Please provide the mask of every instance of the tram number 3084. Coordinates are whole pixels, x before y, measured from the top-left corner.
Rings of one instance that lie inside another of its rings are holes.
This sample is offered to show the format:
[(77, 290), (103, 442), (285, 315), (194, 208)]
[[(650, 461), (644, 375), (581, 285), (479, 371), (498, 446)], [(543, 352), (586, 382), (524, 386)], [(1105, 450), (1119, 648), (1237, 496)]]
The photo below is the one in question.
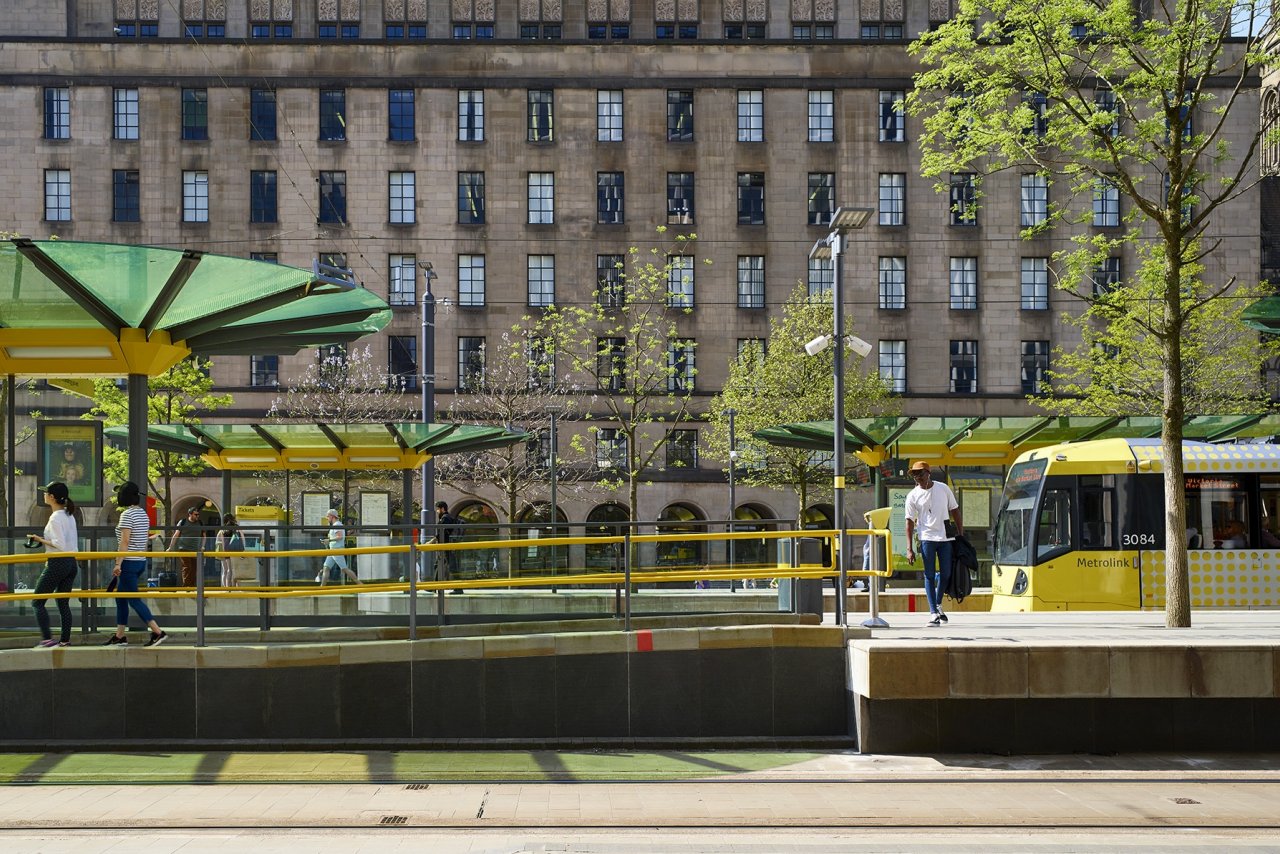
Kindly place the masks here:
[(1127, 547), (1138, 547), (1142, 546), (1155, 545), (1156, 541), (1156, 535), (1152, 533), (1126, 533), (1121, 535), (1121, 545)]

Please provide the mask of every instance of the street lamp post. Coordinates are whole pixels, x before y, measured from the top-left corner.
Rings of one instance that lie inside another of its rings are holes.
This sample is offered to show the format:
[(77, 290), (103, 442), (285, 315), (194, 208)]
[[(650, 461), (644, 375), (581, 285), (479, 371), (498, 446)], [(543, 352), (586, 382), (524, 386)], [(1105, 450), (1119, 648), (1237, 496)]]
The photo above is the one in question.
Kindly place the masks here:
[[(549, 432), (549, 499), (550, 503), (549, 514), (551, 527), (550, 532), (553, 538), (558, 536), (557, 524), (558, 520), (557, 506), (558, 470), (558, 417), (564, 409), (560, 405), (551, 404), (546, 407), (550, 419)], [(556, 547), (552, 545), (550, 549), (551, 569), (553, 576), (557, 571), (556, 555)]]
[[(735, 473), (737, 456), (735, 423), (736, 409), (732, 408), (727, 408), (729, 443), (728, 496), (729, 501), (727, 530), (729, 534), (733, 534), (736, 509), (736, 490)], [(735, 541), (731, 536), (727, 542), (728, 564), (731, 571), (735, 568)], [(731, 590), (736, 582), (731, 578)]]
[[(431, 262), (423, 262), (421, 266), (424, 284), (420, 315), (421, 325), (421, 350), (419, 355), (421, 400), (421, 420), (424, 426), (432, 425), (434, 416), (434, 388), (435, 378), (434, 352), (435, 298), (431, 289), (432, 280), (436, 278)], [(421, 483), (419, 540), (423, 542), (427, 540), (427, 531), (434, 512), (434, 461), (430, 458), (420, 466)], [(424, 566), (423, 575), (427, 574)]]
[[(873, 209), (840, 207), (833, 214), (830, 222), (831, 230), (827, 237), (817, 242), (810, 253), (810, 258), (830, 258), (833, 272), (832, 287), (834, 322), (832, 339), (826, 343), (834, 343), (833, 362), (834, 386), (833, 409), (833, 503), (836, 527), (839, 532), (835, 557), (838, 562), (838, 589), (835, 599), (837, 624), (847, 626), (847, 609), (846, 594), (848, 565), (845, 538), (845, 440), (844, 390), (845, 378), (844, 349), (846, 345), (842, 265), (845, 237), (849, 231), (864, 227), (873, 213)], [(820, 338), (806, 345), (806, 351), (813, 355), (825, 348)], [(855, 345), (863, 356), (869, 351), (869, 346), (859, 338)]]

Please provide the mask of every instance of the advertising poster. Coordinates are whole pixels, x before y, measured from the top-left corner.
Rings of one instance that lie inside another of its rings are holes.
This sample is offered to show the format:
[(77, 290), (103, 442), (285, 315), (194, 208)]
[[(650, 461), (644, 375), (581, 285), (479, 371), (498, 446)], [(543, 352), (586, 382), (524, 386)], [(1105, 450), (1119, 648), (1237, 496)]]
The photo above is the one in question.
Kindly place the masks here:
[(69, 421), (37, 421), (37, 467), (40, 487), (55, 480), (67, 484), (70, 497), (77, 505), (89, 507), (103, 506), (102, 426), (101, 422), (73, 420)]
[(907, 563), (906, 556), (908, 545), (906, 535), (905, 502), (908, 495), (914, 487), (890, 487), (888, 491), (889, 505), (891, 509), (889, 524), (889, 529), (892, 535), (893, 549), (893, 572), (898, 573), (905, 571), (917, 570), (921, 568), (919, 561), (913, 566)]

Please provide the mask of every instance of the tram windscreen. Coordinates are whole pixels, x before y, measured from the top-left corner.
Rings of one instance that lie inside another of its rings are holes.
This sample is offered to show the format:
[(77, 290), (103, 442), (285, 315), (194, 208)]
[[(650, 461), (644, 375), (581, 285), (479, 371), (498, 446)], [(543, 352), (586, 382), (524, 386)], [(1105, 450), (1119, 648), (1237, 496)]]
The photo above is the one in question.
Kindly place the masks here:
[(1047, 459), (1040, 459), (1016, 464), (1012, 467), (1008, 476), (996, 526), (995, 559), (997, 563), (1016, 565), (1029, 565), (1034, 561), (1030, 549), (1035, 529), (1035, 510), (1043, 485)]

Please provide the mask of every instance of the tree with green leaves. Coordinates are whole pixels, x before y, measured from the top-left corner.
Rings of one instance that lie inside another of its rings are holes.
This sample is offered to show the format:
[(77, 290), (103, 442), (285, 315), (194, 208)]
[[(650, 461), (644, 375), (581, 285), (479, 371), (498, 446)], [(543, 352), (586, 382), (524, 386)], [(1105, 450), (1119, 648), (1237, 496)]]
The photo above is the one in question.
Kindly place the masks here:
[[(590, 302), (548, 305), (540, 316), (525, 318), (528, 336), (545, 344), (541, 359), (596, 391), (583, 418), (603, 422), (589, 431), (607, 452), (594, 455), (601, 466), (601, 484), (611, 489), (626, 489), (630, 516), (637, 518), (638, 488), (647, 471), (665, 450), (673, 427), (690, 418), (696, 377), (696, 341), (682, 337), (680, 319), (692, 314), (695, 261), (691, 253), (696, 236), (675, 234), (670, 244), (643, 252), (633, 246), (601, 275)], [(572, 437), (576, 453), (588, 454), (582, 435)]]
[[(147, 413), (149, 425), (178, 424), (199, 424), (202, 415), (230, 405), (233, 396), (212, 394), (211, 362), (193, 356), (179, 362), (167, 371), (148, 379)], [(163, 513), (163, 525), (172, 523), (173, 478), (198, 475), (208, 466), (202, 458), (149, 447), (147, 468), (149, 484), (144, 485), (147, 493), (154, 496)], [(111, 379), (99, 378), (94, 381), (94, 405), (83, 417), (89, 420), (101, 420), (105, 427), (128, 425), (128, 394)], [(129, 479), (129, 456), (125, 450), (108, 446), (104, 448), (104, 475), (109, 482), (118, 485)]]
[[(806, 284), (800, 284), (791, 292), (780, 314), (771, 318), (767, 346), (752, 342), (730, 366), (728, 378), (720, 394), (713, 398), (709, 412), (708, 451), (716, 459), (730, 461), (728, 410), (735, 410), (738, 477), (743, 484), (792, 491), (796, 497), (797, 519), (810, 503), (812, 493), (830, 494), (833, 473), (826, 455), (806, 450), (771, 446), (751, 437), (754, 431), (786, 423), (831, 419), (833, 403), (833, 346), (812, 357), (805, 352), (805, 344), (833, 329), (833, 308), (831, 291), (810, 295)], [(897, 413), (899, 406), (886, 383), (870, 365), (858, 370), (859, 360), (846, 342), (845, 359), (850, 368), (845, 379), (845, 411), (848, 418)], [(846, 317), (846, 329), (853, 335), (853, 319)]]
[[(524, 506), (532, 503), (532, 496), (539, 494), (549, 499), (549, 442), (545, 442), (550, 426), (550, 414), (554, 407), (560, 417), (574, 417), (578, 401), (573, 377), (553, 375), (541, 340), (524, 335), (519, 327), (502, 335), (499, 347), (482, 355), (482, 363), (459, 383), (461, 393), (455, 395), (448, 411), (448, 422), (496, 426), (525, 431), (531, 436), (530, 442), (468, 453), (449, 455), (436, 459), (436, 479), (466, 495), (481, 499), (476, 487), (483, 484), (498, 489), (504, 498), (501, 510), (507, 522), (515, 522)], [(581, 466), (565, 466), (563, 459), (557, 459), (557, 485), (570, 494), (580, 487), (588, 470)]]
[[(907, 101), (908, 110), (923, 117), (921, 170), (927, 176), (975, 176), (974, 189), (962, 200), (966, 207), (981, 197), (980, 181), (998, 173), (1025, 174), (1054, 200), (1043, 218), (1024, 229), (1024, 237), (1062, 235), (1067, 246), (1054, 254), (1059, 286), (1097, 309), (1090, 318), (1149, 341), (1159, 369), (1165, 484), (1167, 626), (1190, 626), (1189, 583), (1181, 445), (1187, 405), (1189, 337), (1205, 327), (1194, 319), (1217, 301), (1236, 298), (1235, 280), (1224, 272), (1233, 261), (1220, 254), (1219, 216), (1253, 190), (1263, 132), (1259, 124), (1258, 79), (1276, 57), (1269, 24), (1269, 5), (1260, 0), (1181, 0), (1175, 3), (1134, 4), (1131, 0), (961, 0), (955, 18), (924, 34), (908, 49), (924, 66)], [(1114, 282), (1096, 289), (1094, 269), (1127, 251), (1134, 264), (1118, 284), (1131, 298), (1113, 298)], [(1076, 385), (1089, 396), (1101, 382)]]

